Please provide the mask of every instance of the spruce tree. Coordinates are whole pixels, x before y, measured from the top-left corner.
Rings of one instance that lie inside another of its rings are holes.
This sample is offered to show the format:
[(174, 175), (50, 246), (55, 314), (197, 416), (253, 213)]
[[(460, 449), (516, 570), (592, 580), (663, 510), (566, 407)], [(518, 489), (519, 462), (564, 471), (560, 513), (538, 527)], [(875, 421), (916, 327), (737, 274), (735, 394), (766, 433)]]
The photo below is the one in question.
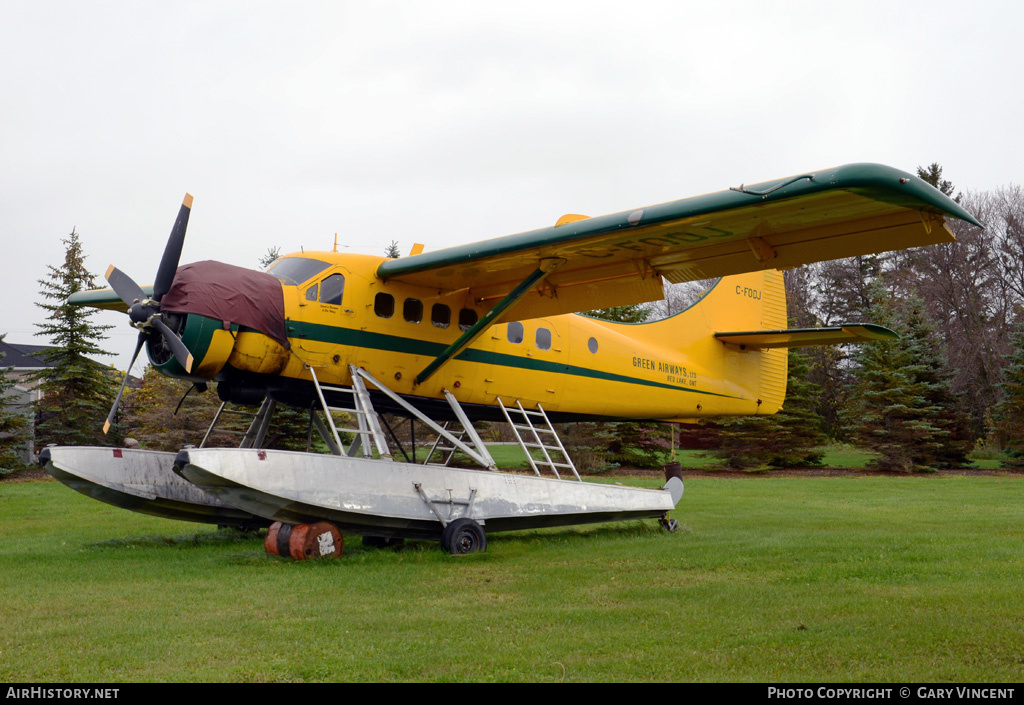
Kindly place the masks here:
[(1001, 438), (1003, 450), (1008, 459), (1004, 465), (1016, 468), (1024, 467), (1024, 318), (1017, 323), (1012, 339), (1012, 349), (1005, 368), (1003, 381), (1000, 386), (1002, 398), (993, 409), (993, 420), (995, 429)]
[(276, 261), (280, 256), (280, 246), (273, 246), (268, 248), (267, 252), (263, 256), (259, 258), (259, 266), (263, 271)]
[(825, 453), (819, 449), (827, 440), (823, 430), (822, 419), (815, 408), (821, 389), (809, 379), (810, 366), (805, 352), (792, 348), (789, 352), (786, 400), (781, 411), (775, 415), (776, 429), (772, 437), (772, 446), (768, 461), (770, 467), (821, 466)]
[[(10, 375), (12, 368), (1, 366), (6, 353), (0, 350), (0, 477), (18, 470), (26, 466), (24, 455), (28, 438), (28, 421), (25, 415), (25, 410), (16, 405), (13, 401), (15, 382)], [(0, 342), (4, 341), (5, 335), (0, 335)]]
[[(932, 163), (927, 168), (919, 166), (917, 170), (918, 177), (938, 189), (944, 194), (948, 196), (953, 197), (955, 189), (954, 185), (949, 181), (942, 178), (942, 167), (937, 163)], [(959, 202), (959, 196), (955, 199)]]
[(584, 315), (605, 320), (628, 323), (642, 323), (648, 319), (650, 312), (648, 305), (643, 304), (628, 305), (587, 311), (582, 314)]
[[(803, 325), (835, 325), (839, 323), (870, 321), (871, 285), (882, 273), (885, 263), (882, 255), (866, 255), (810, 265), (815, 273), (811, 285), (811, 299), (816, 302), (813, 321), (804, 320)], [(811, 367), (810, 378), (821, 390), (815, 409), (823, 420), (823, 429), (830, 438), (844, 441), (848, 440), (848, 430), (844, 425), (844, 418), (849, 412), (850, 399), (849, 394), (852, 382), (850, 360), (855, 351), (853, 346), (832, 345), (814, 348), (806, 352)]]
[(964, 405), (953, 393), (951, 387), (951, 375), (948, 370), (943, 342), (929, 316), (923, 301), (915, 295), (902, 302), (898, 309), (903, 320), (906, 345), (911, 348), (917, 361), (915, 380), (925, 385), (924, 398), (928, 407), (937, 407), (938, 411), (928, 420), (938, 431), (934, 439), (937, 445), (932, 456), (932, 466), (938, 468), (963, 466), (967, 461), (967, 454), (971, 447), (970, 422), (964, 410)]
[(116, 430), (105, 437), (102, 431), (104, 421), (115, 396), (118, 383), (116, 371), (89, 358), (111, 354), (98, 347), (110, 326), (96, 324), (91, 319), (97, 310), (84, 307), (71, 306), (67, 302), (68, 297), (79, 291), (95, 288), (95, 277), (87, 271), (79, 234), (74, 229), (63, 242), (66, 248), (64, 262), (59, 268), (48, 264), (49, 278), (39, 280), (43, 302), (35, 304), (48, 313), (46, 322), (35, 324), (54, 347), (39, 354), (47, 366), (29, 378), (40, 381), (41, 398), (37, 405), (36, 444), (40, 446), (52, 443), (60, 445), (106, 445), (120, 442)]
[(767, 465), (768, 453), (765, 443), (771, 438), (775, 428), (775, 419), (768, 415), (730, 417), (719, 420), (718, 442), (719, 446), (712, 452), (713, 456), (724, 460), (725, 467), (732, 469), (758, 468)]
[(944, 416), (950, 409), (943, 404), (944, 391), (936, 357), (932, 352), (937, 342), (929, 336), (929, 326), (920, 301), (911, 299), (902, 312), (894, 305), (880, 281), (872, 285), (873, 302), (871, 319), (896, 330), (900, 338), (860, 346), (855, 358), (858, 364), (855, 374), (851, 427), (856, 440), (880, 455), (869, 464), (880, 469), (903, 472), (928, 471), (943, 463), (951, 430)]
[(665, 462), (666, 440), (670, 434), (670, 426), (665, 423), (649, 421), (624, 421), (605, 425), (610, 433), (604, 438), (607, 461), (628, 467), (645, 468), (658, 468)]
[(725, 466), (738, 469), (767, 465), (773, 468), (820, 466), (824, 455), (819, 448), (826, 440), (822, 427), (822, 419), (814, 409), (820, 389), (809, 380), (810, 368), (806, 357), (800, 350), (790, 349), (786, 398), (782, 409), (775, 415), (739, 417), (719, 421), (720, 446), (714, 451), (714, 455), (725, 459)]

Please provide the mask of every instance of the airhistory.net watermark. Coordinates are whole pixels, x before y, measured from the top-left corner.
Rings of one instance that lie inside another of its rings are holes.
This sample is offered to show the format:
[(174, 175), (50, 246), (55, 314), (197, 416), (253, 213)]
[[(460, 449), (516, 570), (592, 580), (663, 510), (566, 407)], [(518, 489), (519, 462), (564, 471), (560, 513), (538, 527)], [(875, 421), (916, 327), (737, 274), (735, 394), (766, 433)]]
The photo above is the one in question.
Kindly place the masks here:
[(118, 697), (119, 688), (74, 688), (52, 687), (22, 687), (10, 686), (6, 688), (5, 699), (68, 699), (72, 700), (85, 699), (114, 699)]

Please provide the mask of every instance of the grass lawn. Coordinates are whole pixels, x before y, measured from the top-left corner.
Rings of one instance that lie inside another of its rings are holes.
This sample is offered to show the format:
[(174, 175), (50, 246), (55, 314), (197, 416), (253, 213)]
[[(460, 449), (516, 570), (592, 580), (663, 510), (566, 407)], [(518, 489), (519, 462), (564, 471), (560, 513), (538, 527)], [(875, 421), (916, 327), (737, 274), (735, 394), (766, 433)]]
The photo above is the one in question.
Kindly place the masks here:
[(300, 563), (265, 555), (262, 540), (123, 511), (86, 498), (53, 481), (0, 482), (0, 681), (102, 681), (802, 681), (1018, 681), (1024, 678), (1024, 612), (1019, 605), (1024, 566), (1024, 479), (1018, 476), (844, 477), (766, 477), (736, 479), (692, 478), (676, 512), (681, 531), (664, 534), (653, 521), (491, 535), (486, 553), (453, 559), (433, 543), (411, 542), (401, 551), (363, 549), (359, 537), (348, 537), (342, 560)]
[[(823, 467), (849, 469), (865, 469), (876, 454), (847, 444), (831, 444), (821, 448), (824, 452)], [(519, 445), (514, 443), (488, 444), (488, 449), (499, 467), (505, 469), (529, 469), (528, 464)], [(723, 461), (715, 457), (711, 451), (695, 450), (676, 450), (677, 458), (684, 468), (714, 470), (722, 467)], [(984, 470), (998, 470), (1004, 465), (1000, 457), (987, 456), (982, 458), (969, 458), (970, 468)], [(463, 467), (476, 467), (473, 462), (461, 454), (456, 454), (456, 462)], [(669, 455), (667, 451), (662, 462), (669, 463)], [(542, 457), (539, 451), (534, 450), (534, 456), (538, 459)]]
[[(846, 444), (835, 444), (822, 447), (824, 453), (823, 466), (829, 468), (860, 469), (867, 468), (870, 461), (876, 456), (874, 452), (857, 448)], [(706, 469), (714, 469), (722, 466), (722, 461), (716, 458), (708, 451), (677, 450), (677, 458), (684, 467)], [(972, 458), (968, 455), (970, 468), (984, 470), (998, 470), (1003, 466), (1003, 462), (998, 458)]]

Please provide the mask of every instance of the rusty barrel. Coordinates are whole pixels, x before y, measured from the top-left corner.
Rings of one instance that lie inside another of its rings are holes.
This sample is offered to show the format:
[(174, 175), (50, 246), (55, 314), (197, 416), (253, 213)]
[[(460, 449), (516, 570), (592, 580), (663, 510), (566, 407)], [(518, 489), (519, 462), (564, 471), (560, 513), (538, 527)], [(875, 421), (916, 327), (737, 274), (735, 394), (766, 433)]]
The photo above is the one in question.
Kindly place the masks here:
[(286, 556), (290, 556), (289, 545), (289, 540), (293, 525), (277, 521), (272, 524), (269, 528), (264, 543), (266, 552), (272, 555)]
[(337, 527), (330, 523), (321, 521), (311, 524), (303, 524), (293, 525), (282, 522), (276, 522), (269, 528), (265, 541), (265, 549), (268, 553), (300, 560), (328, 557), (341, 557), (343, 549), (343, 538)]
[(677, 477), (682, 480), (682, 467), (680, 462), (674, 461), (664, 465), (665, 480), (667, 481), (673, 477)]

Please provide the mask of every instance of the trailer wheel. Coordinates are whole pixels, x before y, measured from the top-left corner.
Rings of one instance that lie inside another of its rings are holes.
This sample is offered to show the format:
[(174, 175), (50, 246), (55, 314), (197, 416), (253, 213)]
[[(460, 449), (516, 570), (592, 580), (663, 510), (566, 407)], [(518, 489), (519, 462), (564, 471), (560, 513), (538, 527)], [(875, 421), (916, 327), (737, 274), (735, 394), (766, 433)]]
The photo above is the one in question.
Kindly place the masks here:
[(452, 555), (464, 555), (486, 550), (486, 535), (481, 525), (474, 520), (467, 518), (459, 518), (447, 525), (443, 532), (441, 542), (443, 547)]

